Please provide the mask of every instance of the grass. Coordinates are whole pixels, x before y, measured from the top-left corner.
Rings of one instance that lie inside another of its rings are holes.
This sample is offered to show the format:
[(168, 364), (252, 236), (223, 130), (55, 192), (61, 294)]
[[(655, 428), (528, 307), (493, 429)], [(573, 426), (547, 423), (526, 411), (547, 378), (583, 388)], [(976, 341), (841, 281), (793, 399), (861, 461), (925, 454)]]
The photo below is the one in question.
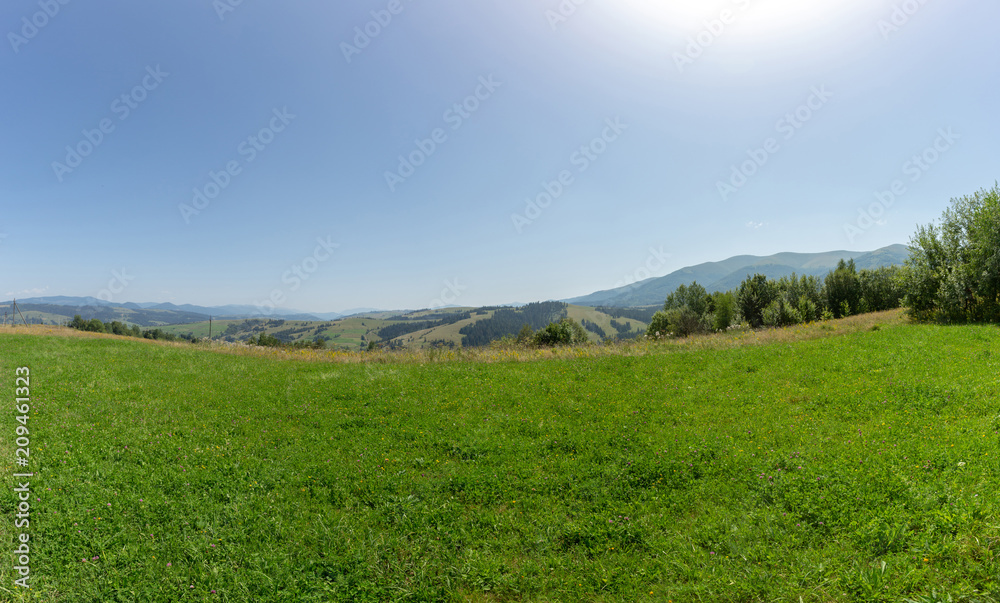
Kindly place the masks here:
[[(0, 564), (0, 601), (815, 601), (990, 600), (1000, 598), (1000, 524), (995, 493), (1000, 488), (999, 329), (989, 326), (946, 327), (906, 324), (897, 312), (776, 331), (541, 353), (531, 350), (466, 350), (456, 361), (427, 351), (376, 355), (247, 351), (79, 335), (51, 327), (0, 331), (0, 374), (10, 401), (15, 366), (31, 367), (32, 591), (13, 587), (12, 563)], [(11, 489), (1, 502), (0, 537), (13, 551), (15, 498)], [(13, 459), (14, 412), (12, 403), (0, 422), (2, 459)], [(3, 479), (13, 489), (15, 467), (8, 463)]]

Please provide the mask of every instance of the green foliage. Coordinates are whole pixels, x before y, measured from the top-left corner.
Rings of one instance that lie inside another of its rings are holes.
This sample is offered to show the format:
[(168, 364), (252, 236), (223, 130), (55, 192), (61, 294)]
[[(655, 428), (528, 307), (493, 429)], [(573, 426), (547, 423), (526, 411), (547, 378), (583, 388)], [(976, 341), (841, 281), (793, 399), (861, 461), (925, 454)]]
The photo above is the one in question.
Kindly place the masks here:
[(823, 282), (818, 277), (811, 275), (796, 276), (793, 272), (792, 276), (780, 278), (777, 282), (777, 286), (786, 302), (795, 306), (802, 310), (802, 298), (808, 300), (820, 312), (825, 306), (825, 301), (823, 289)]
[(703, 316), (708, 310), (711, 299), (704, 287), (700, 285), (695, 281), (689, 286), (682, 284), (672, 293), (667, 296), (664, 306), (664, 311), (679, 310), (686, 307), (695, 315), (699, 317)]
[(704, 333), (707, 331), (703, 317), (687, 306), (679, 308), (674, 308), (666, 311), (669, 332), (678, 337), (686, 337), (691, 335)]
[(646, 332), (647, 337), (654, 338), (660, 338), (667, 337), (671, 332), (667, 312), (663, 311), (658, 311), (653, 315)]
[(859, 313), (884, 311), (898, 308), (902, 301), (904, 293), (900, 279), (900, 266), (888, 266), (872, 270), (864, 269), (858, 273), (860, 292)]
[(917, 319), (947, 322), (988, 321), (993, 322), (1000, 321), (1000, 185), (995, 185), (993, 189), (984, 189), (972, 195), (952, 200), (952, 205), (943, 214), (939, 225), (920, 226), (910, 242), (910, 256), (900, 277), (906, 292), (904, 303)]
[(251, 336), (247, 341), (247, 344), (250, 345), (268, 347), (281, 347), (284, 345), (282, 341), (275, 336), (265, 333), (261, 333), (255, 336)]
[(764, 325), (764, 310), (781, 294), (776, 283), (768, 280), (765, 275), (756, 274), (752, 277), (749, 277), (741, 283), (736, 297), (738, 306), (743, 319), (749, 323), (751, 327), (758, 328)]
[(799, 297), (798, 304), (798, 312), (802, 322), (812, 322), (820, 318), (821, 311), (816, 302), (807, 295), (804, 294)]
[(713, 302), (713, 297), (709, 295), (703, 286), (694, 281), (690, 286), (682, 284), (666, 298), (662, 315), (659, 311), (654, 317), (647, 331), (647, 335), (655, 337), (658, 332), (662, 336), (669, 334), (679, 337), (686, 337), (690, 335), (704, 333), (711, 328), (712, 318), (711, 313)]
[(717, 292), (712, 294), (712, 301), (713, 311), (711, 315), (711, 328), (715, 331), (725, 331), (732, 325), (736, 323), (736, 319), (737, 307), (735, 294), (731, 292)]
[(548, 346), (578, 344), (587, 342), (589, 339), (585, 329), (573, 319), (565, 318), (556, 323), (549, 323), (546, 327), (534, 334), (533, 344), (541, 346)]
[(826, 305), (833, 313), (836, 319), (852, 315), (858, 312), (861, 295), (861, 287), (854, 260), (852, 259), (847, 262), (840, 260), (836, 268), (825, 277), (824, 288), (826, 299)]
[(790, 304), (782, 298), (778, 298), (771, 302), (765, 309), (762, 316), (763, 324), (765, 326), (774, 328), (788, 326), (803, 322), (803, 319), (797, 307)]
[(463, 335), (462, 342), (463, 347), (487, 346), (492, 340), (497, 340), (507, 335), (515, 336), (526, 322), (532, 329), (541, 329), (551, 322), (555, 322), (567, 316), (567, 304), (560, 302), (542, 302), (528, 304), (520, 308), (496, 308), (492, 317), (463, 327), (459, 332)]

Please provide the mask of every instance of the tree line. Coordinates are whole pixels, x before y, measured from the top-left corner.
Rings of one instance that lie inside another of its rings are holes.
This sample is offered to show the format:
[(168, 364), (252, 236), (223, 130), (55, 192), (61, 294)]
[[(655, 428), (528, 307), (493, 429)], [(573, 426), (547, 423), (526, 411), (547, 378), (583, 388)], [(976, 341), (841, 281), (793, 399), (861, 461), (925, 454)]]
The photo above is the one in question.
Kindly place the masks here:
[(185, 341), (196, 344), (199, 340), (191, 334), (174, 335), (158, 328), (150, 329), (141, 329), (137, 324), (130, 325), (117, 321), (106, 323), (96, 318), (88, 320), (83, 319), (78, 313), (67, 325), (71, 328), (88, 332), (104, 333), (123, 336), (168, 341)]
[(1000, 322), (1000, 184), (953, 201), (938, 223), (920, 227), (910, 241), (910, 254), (904, 265), (858, 270), (853, 260), (842, 261), (822, 279), (809, 275), (793, 275), (774, 280), (760, 274), (747, 277), (736, 290), (709, 294), (698, 282), (681, 286), (667, 297), (661, 310), (654, 314), (647, 330), (649, 337), (683, 336), (726, 330), (738, 325), (750, 328), (777, 327), (904, 307), (917, 320), (947, 323), (962, 322)]

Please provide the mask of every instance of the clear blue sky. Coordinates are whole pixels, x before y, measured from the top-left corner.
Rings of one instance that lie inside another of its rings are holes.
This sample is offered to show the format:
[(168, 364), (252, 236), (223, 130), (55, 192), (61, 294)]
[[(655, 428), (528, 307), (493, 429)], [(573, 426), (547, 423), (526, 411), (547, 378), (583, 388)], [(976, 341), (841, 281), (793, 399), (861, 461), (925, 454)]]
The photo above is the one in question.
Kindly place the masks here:
[[(261, 303), (274, 294), (280, 306), (318, 312), (358, 307), (420, 308), (438, 301), (474, 305), (566, 298), (621, 284), (628, 277), (666, 274), (681, 267), (736, 255), (871, 249), (907, 241), (917, 225), (935, 220), (951, 199), (992, 185), (1000, 176), (999, 4), (984, 0), (741, 0), (431, 1), (289, 2), (174, 0), (170, 2), (7, 0), (0, 7), (3, 138), (0, 153), (0, 293), (4, 297), (112, 294), (113, 301), (167, 301), (208, 305)], [(895, 199), (876, 198), (896, 185)], [(876, 220), (859, 219), (859, 210), (872, 211)]]

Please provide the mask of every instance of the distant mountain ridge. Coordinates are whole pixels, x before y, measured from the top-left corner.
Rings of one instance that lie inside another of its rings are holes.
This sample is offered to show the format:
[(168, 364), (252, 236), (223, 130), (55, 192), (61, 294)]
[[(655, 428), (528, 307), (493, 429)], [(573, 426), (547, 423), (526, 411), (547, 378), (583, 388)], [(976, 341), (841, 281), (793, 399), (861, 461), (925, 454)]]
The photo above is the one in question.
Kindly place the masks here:
[(908, 247), (898, 244), (867, 252), (835, 251), (820, 253), (801, 253), (785, 252), (767, 256), (740, 255), (717, 262), (710, 262), (680, 269), (668, 275), (649, 279), (618, 288), (596, 292), (588, 295), (562, 300), (571, 304), (590, 306), (634, 307), (662, 304), (668, 295), (673, 292), (681, 285), (690, 285), (695, 280), (710, 292), (736, 289), (749, 275), (762, 274), (773, 280), (794, 273), (801, 275), (825, 276), (841, 260), (854, 259), (858, 269), (869, 269), (886, 266), (903, 264), (909, 255)]
[[(86, 319), (97, 318), (106, 322), (117, 320), (148, 327), (204, 321), (209, 319), (270, 318), (317, 321), (341, 318), (346, 315), (334, 312), (314, 314), (291, 309), (274, 309), (263, 315), (256, 306), (244, 305), (230, 305), (211, 307), (188, 304), (178, 305), (167, 302), (129, 302), (115, 303), (91, 297), (50, 296), (17, 299), (18, 309), (28, 318), (35, 318), (49, 323), (66, 321), (78, 313)], [(0, 303), (0, 312), (12, 310), (12, 300)]]
[[(747, 277), (759, 273), (775, 279), (795, 273), (822, 277), (842, 259), (854, 259), (858, 269), (903, 264), (909, 255), (908, 248), (903, 245), (894, 245), (869, 252), (835, 251), (811, 254), (786, 252), (764, 257), (748, 255), (735, 256), (718, 262), (710, 262), (683, 268), (665, 276), (653, 278), (629, 285), (560, 301), (579, 306), (597, 307), (601, 306), (616, 307), (659, 306), (678, 286), (696, 281), (711, 291), (723, 291), (737, 288)], [(184, 324), (207, 321), (211, 317), (217, 320), (256, 318), (268, 318), (298, 321), (332, 321), (350, 316), (373, 315), (386, 312), (372, 308), (356, 308), (339, 312), (312, 313), (276, 308), (263, 315), (255, 305), (229, 305), (212, 307), (164, 302), (110, 302), (91, 297), (49, 296), (18, 299), (18, 308), (28, 321), (61, 324), (69, 321), (76, 313), (87, 319), (96, 318), (105, 322), (120, 321), (147, 327)], [(12, 311), (11, 301), (0, 302), (0, 315)], [(505, 304), (504, 306), (518, 307), (525, 304)]]

